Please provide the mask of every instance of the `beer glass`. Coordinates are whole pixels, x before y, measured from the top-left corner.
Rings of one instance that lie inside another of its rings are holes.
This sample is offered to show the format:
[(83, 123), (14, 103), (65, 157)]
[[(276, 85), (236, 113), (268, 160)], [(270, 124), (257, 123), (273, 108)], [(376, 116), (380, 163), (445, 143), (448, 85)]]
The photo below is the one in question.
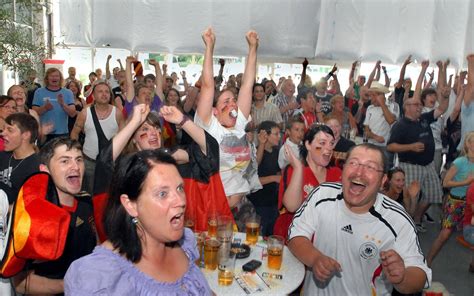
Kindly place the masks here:
[(280, 236), (274, 235), (273, 235), (268, 238), (267, 242), (268, 266), (269, 268), (278, 270), (281, 268), (283, 252), (284, 244), (284, 238)]
[(249, 217), (246, 221), (246, 240), (250, 245), (254, 245), (257, 243), (260, 231), (260, 216), (256, 215)]
[(205, 268), (211, 270), (215, 270), (217, 267), (218, 260), (217, 256), (219, 248), (221, 244), (219, 241), (213, 238), (212, 238), (205, 240), (204, 247), (204, 262)]
[(231, 285), (233, 281), (235, 265), (235, 261), (236, 257), (234, 252), (229, 252), (229, 248), (224, 248), (218, 251), (218, 284), (220, 285), (227, 286)]

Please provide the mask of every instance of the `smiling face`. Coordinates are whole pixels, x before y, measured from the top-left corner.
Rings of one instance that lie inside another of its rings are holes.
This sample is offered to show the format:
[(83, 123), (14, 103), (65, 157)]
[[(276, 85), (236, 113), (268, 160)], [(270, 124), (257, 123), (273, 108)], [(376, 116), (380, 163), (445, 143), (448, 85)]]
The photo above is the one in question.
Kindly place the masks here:
[(274, 127), (273, 129), (272, 127), (270, 134), (268, 134), (268, 143), (272, 146), (278, 146), (280, 141), (280, 130), (278, 127)]
[(82, 182), (84, 171), (84, 165), (82, 151), (75, 148), (72, 148), (68, 150), (66, 145), (60, 145), (54, 149), (54, 154), (47, 165), (40, 165), (40, 170), (50, 173), (60, 196), (68, 195), (71, 196), (78, 194), (81, 190)]
[(148, 122), (144, 122), (135, 133), (133, 137), (133, 141), (139, 151), (145, 150), (149, 150), (161, 148), (161, 131), (159, 128), (152, 125)]
[(314, 137), (312, 142), (306, 141), (305, 144), (306, 148), (308, 151), (307, 162), (310, 163), (312, 162), (319, 166), (326, 167), (330, 162), (334, 147), (335, 143), (333, 136), (322, 131), (319, 131)]
[(434, 108), (437, 99), (437, 95), (435, 94), (428, 94), (425, 99), (425, 106), (429, 108)]
[(417, 120), (421, 115), (422, 110), (423, 106), (420, 100), (412, 98), (410, 98), (405, 100), (404, 106), (405, 116), (410, 119), (415, 120)]
[(221, 125), (227, 128), (231, 128), (235, 126), (237, 118), (238, 111), (237, 100), (232, 92), (228, 90), (224, 90), (218, 98), (217, 103), (214, 109), (214, 114)]
[(175, 166), (170, 164), (159, 164), (154, 165), (150, 170), (144, 182), (141, 192), (136, 201), (131, 202), (131, 209), (127, 210), (131, 216), (137, 217), (144, 235), (142, 239), (146, 244), (146, 239), (161, 243), (173, 242), (182, 238), (184, 230), (184, 216), (186, 205), (186, 200), (183, 180)]
[(389, 185), (390, 189), (394, 190), (397, 194), (399, 194), (403, 191), (405, 184), (405, 174), (402, 172), (395, 172), (389, 181)]
[(344, 166), (342, 174), (342, 180), (344, 200), (348, 209), (355, 213), (366, 213), (375, 202), (377, 194), (382, 185), (385, 181), (386, 177), (383, 172), (383, 164), (381, 152), (377, 150), (368, 148), (364, 146), (356, 146), (350, 153)]
[(52, 89), (60, 88), (61, 86), (61, 75), (59, 71), (57, 70), (50, 73), (49, 74), (47, 78), (47, 85), (45, 85), (49, 88), (54, 88)]
[(170, 90), (167, 95), (166, 100), (167, 105), (170, 106), (178, 106), (178, 103), (180, 99), (179, 95), (175, 89), (170, 89)]
[(9, 90), (8, 95), (12, 97), (16, 101), (17, 107), (22, 106), (20, 107), (24, 106), (24, 105), (26, 101), (26, 94), (25, 90), (22, 86), (18, 85), (13, 85)]
[(301, 101), (301, 106), (305, 112), (314, 112), (316, 104), (316, 101), (314, 96), (312, 92), (308, 92)]
[(304, 137), (305, 127), (304, 123), (300, 122), (294, 122), (289, 130), (287, 130), (288, 136), (289, 140), (295, 144), (300, 144)]

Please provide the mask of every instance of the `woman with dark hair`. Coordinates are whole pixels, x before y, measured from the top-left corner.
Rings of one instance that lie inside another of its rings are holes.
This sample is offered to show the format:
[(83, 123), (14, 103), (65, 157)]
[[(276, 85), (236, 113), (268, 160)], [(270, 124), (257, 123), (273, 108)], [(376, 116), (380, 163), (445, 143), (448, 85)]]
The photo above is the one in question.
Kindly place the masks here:
[[(81, 97), (81, 91), (79, 82), (74, 80), (72, 80), (67, 83), (65, 87), (70, 90), (73, 93), (74, 97), (74, 102), (75, 108), (77, 112), (74, 117), (69, 116), (68, 123), (69, 132), (71, 132), (73, 128), (77, 118), (77, 116), (83, 109), (86, 105), (86, 104), (85, 100)], [(80, 142), (83, 143), (83, 136), (85, 135), (82, 135), (82, 140), (81, 138)]]
[(279, 199), (279, 208), (283, 205), (287, 212), (281, 215), (275, 224), (274, 233), (286, 237), (288, 229), (295, 211), (299, 208), (311, 191), (322, 183), (327, 182), (336, 182), (340, 181), (342, 172), (340, 168), (336, 167), (328, 167), (332, 156), (335, 143), (333, 131), (328, 126), (321, 124), (314, 124), (305, 134), (303, 141), (303, 145), (300, 146), (300, 159), (296, 157), (288, 146), (285, 146), (285, 153), (290, 164), (283, 172), (282, 178), (280, 182)]
[(413, 216), (415, 211), (417, 202), (416, 198), (420, 189), (420, 185), (418, 181), (413, 181), (409, 186), (405, 186), (405, 174), (404, 170), (399, 167), (394, 167), (388, 171), (387, 176), (387, 181), (382, 192), (385, 195), (401, 204), (410, 215)]
[[(163, 146), (168, 148), (180, 143), (181, 135), (181, 130), (174, 124), (164, 120), (163, 125), (163, 139), (164, 141)], [(174, 106), (183, 113), (183, 108), (179, 93), (176, 89), (170, 88), (167, 93), (165, 97), (164, 104), (167, 106)]]
[[(184, 147), (172, 147), (169, 152), (179, 165), (180, 174), (185, 179), (188, 209), (189, 214), (196, 217), (195, 229), (202, 231), (206, 230), (207, 224), (207, 213), (213, 210), (222, 214), (231, 215), (218, 172), (219, 166), (219, 148), (216, 141), (179, 111), (176, 107), (162, 106), (160, 113), (164, 120), (178, 125), (189, 134), (194, 142)], [(105, 238), (100, 220), (102, 215), (99, 209), (104, 207), (104, 200), (107, 200), (107, 194), (103, 194), (108, 191), (111, 178), (110, 174), (114, 169), (114, 163), (119, 156), (146, 150), (152, 150), (162, 148), (162, 141), (160, 119), (156, 112), (150, 112), (149, 106), (144, 104), (135, 105), (127, 124), (114, 137), (107, 148), (102, 150), (97, 158), (96, 165), (96, 175), (102, 177), (96, 179), (94, 185), (95, 205), (97, 209), (96, 221), (99, 234), (101, 239)]]
[(184, 215), (186, 207), (186, 199), (184, 189), (184, 182), (178, 171), (177, 163), (170, 154), (161, 150), (145, 150), (122, 157), (119, 161), (114, 176), (110, 196), (105, 213), (105, 228), (108, 240), (96, 248), (93, 253), (73, 262), (65, 277), (65, 293), (71, 295), (85, 294), (90, 295), (97, 293), (112, 295), (211, 295), (212, 292), (203, 274), (194, 262), (199, 256), (194, 235), (191, 230), (184, 228)]

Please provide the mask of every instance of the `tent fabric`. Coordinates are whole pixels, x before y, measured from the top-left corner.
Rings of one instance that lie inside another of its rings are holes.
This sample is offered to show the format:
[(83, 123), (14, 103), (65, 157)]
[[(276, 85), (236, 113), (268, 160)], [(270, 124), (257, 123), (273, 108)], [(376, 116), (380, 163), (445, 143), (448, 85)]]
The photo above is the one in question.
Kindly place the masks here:
[(225, 56), (244, 56), (247, 51), (244, 35), (249, 29), (255, 29), (260, 37), (259, 56), (277, 61), (304, 57), (328, 60), (347, 61), (358, 59), (371, 62), (379, 59), (391, 63), (400, 63), (411, 53), (414, 59), (422, 60), (428, 58), (432, 61), (449, 58), (455, 67), (465, 66), (465, 56), (474, 51), (474, 0), (428, 0), (424, 1), (402, 0), (354, 0), (350, 1), (334, 0), (206, 0), (202, 1), (182, 0), (60, 0), (60, 26), (65, 44), (72, 46), (121, 48), (134, 51), (180, 53), (200, 53), (204, 50), (200, 34), (208, 25), (214, 28), (217, 40), (215, 54)]

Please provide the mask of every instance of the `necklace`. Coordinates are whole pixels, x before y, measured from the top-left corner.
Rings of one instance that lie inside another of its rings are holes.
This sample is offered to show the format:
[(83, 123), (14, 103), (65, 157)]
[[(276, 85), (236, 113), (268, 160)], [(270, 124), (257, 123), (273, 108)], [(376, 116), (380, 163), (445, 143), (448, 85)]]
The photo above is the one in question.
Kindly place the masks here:
[[(16, 168), (11, 168), (13, 169), (9, 170), (8, 175), (8, 180), (10, 180), (11, 175), (14, 170), (17, 169), (26, 158), (24, 158), (14, 167)], [(10, 169), (11, 165), (11, 161), (13, 157), (13, 154), (12, 154), (9, 160), (9, 164), (8, 166)]]

